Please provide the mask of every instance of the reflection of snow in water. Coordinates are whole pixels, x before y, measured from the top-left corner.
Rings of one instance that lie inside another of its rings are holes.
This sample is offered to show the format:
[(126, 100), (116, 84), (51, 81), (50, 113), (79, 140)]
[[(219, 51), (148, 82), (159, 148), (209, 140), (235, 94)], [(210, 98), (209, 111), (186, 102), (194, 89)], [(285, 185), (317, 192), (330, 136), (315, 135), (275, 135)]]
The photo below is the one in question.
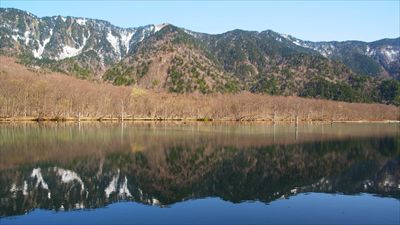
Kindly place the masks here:
[(117, 190), (117, 186), (118, 182), (117, 184), (119, 178), (120, 170), (118, 170), (118, 172), (116, 176), (113, 176), (113, 178), (109, 185), (108, 186), (105, 190), (106, 197), (109, 198), (110, 195)]
[(123, 185), (120, 187), (119, 192), (119, 196), (123, 197), (127, 196), (125, 197), (132, 197), (132, 196), (127, 186), (128, 182), (127, 177), (125, 176)]
[[(117, 175), (113, 176), (113, 177), (110, 183), (106, 189), (105, 190), (106, 197), (107, 197), (108, 199), (112, 192), (113, 193), (118, 191), (118, 195), (118, 196), (123, 197), (132, 197), (132, 195), (129, 190), (128, 187), (128, 180), (126, 176), (125, 176), (122, 184), (118, 185), (118, 183), (120, 175), (120, 171), (119, 169)], [(119, 186), (119, 190), (118, 190), (118, 186)]]
[(28, 185), (26, 181), (24, 179), (23, 193), (24, 196), (28, 195)]
[(83, 182), (81, 178), (74, 172), (70, 170), (66, 170), (61, 168), (54, 167), (54, 169), (57, 173), (60, 177), (61, 175), (61, 180), (63, 183), (67, 183), (75, 181), (77, 181), (80, 183), (81, 187), (81, 191), (83, 191), (85, 187)]
[(36, 184), (35, 186), (36, 188), (40, 186), (44, 189), (47, 189), (48, 191), (48, 186), (46, 182), (45, 182), (41, 173), (41, 168), (36, 168), (32, 170), (31, 176), (32, 178), (36, 178)]
[(153, 197), (152, 200), (152, 205), (160, 205), (160, 204), (159, 200)]

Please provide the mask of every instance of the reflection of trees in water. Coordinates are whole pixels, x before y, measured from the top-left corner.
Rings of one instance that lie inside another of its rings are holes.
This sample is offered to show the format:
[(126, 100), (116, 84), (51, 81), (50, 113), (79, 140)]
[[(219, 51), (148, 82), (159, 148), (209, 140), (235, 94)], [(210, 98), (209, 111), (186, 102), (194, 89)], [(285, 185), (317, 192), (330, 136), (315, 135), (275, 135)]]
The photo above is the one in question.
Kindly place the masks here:
[(291, 144), (308, 143), (325, 140), (342, 140), (352, 138), (396, 136), (400, 135), (399, 125), (393, 124), (344, 124), (324, 125), (300, 125), (299, 127), (287, 125), (270, 125), (254, 123), (249, 124), (243, 123), (192, 123), (188, 124), (182, 123), (126, 123), (122, 124), (114, 123), (29, 123), (25, 124), (18, 123), (14, 124), (0, 124), (0, 170), (11, 168), (29, 163), (39, 163), (45, 161), (69, 161), (77, 157), (83, 157), (95, 155), (99, 156), (116, 152), (124, 152), (151, 151), (152, 157), (163, 157), (163, 152), (165, 148), (178, 145), (184, 147), (207, 145), (211, 152), (215, 146), (227, 146), (239, 148), (247, 148), (262, 147), (279, 144)]
[[(157, 143), (159, 148), (145, 151), (136, 146), (130, 151), (123, 150), (92, 156), (82, 156), (71, 160), (44, 162), (34, 165), (27, 165), (11, 169), (2, 170), (0, 174), (1, 216), (20, 214), (34, 208), (56, 209), (93, 208), (100, 207), (119, 200), (130, 200), (150, 204), (172, 204), (186, 199), (216, 196), (232, 202), (239, 202), (249, 200), (257, 200), (268, 202), (302, 192), (324, 192), (353, 194), (364, 192), (400, 198), (399, 184), (400, 174), (399, 140), (395, 137), (385, 138), (365, 138), (311, 142), (300, 144), (261, 145), (240, 147), (199, 141), (192, 145), (177, 141)], [(40, 177), (38, 170), (33, 173), (34, 168), (40, 168)]]

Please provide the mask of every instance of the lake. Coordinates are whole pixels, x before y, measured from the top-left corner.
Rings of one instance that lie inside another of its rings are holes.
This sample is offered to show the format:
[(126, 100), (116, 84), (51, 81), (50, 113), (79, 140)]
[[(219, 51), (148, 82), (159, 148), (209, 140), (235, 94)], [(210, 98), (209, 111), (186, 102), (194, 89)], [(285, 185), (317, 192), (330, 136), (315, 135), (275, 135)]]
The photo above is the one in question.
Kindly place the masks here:
[(301, 124), (297, 127), (292, 125), (255, 123), (185, 123), (181, 122), (145, 123), (6, 123), (0, 124), (0, 224), (254, 224), (400, 224), (400, 124)]

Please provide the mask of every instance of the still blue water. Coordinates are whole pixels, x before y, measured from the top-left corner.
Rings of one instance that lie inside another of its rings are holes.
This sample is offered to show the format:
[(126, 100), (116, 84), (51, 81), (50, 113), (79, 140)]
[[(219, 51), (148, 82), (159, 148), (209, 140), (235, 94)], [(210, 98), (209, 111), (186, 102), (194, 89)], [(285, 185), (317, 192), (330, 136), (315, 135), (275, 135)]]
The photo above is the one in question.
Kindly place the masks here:
[(330, 194), (312, 193), (310, 194), (302, 194), (286, 199), (278, 200), (269, 204), (258, 202), (246, 202), (235, 204), (216, 198), (210, 198), (187, 201), (163, 208), (155, 206), (147, 206), (139, 203), (125, 202), (116, 203), (101, 209), (65, 212), (54, 212), (46, 210), (36, 210), (24, 216), (3, 219), (2, 224), (119, 224), (400, 224), (400, 218), (399, 212), (400, 202), (394, 199), (381, 198), (370, 195), (351, 196)]

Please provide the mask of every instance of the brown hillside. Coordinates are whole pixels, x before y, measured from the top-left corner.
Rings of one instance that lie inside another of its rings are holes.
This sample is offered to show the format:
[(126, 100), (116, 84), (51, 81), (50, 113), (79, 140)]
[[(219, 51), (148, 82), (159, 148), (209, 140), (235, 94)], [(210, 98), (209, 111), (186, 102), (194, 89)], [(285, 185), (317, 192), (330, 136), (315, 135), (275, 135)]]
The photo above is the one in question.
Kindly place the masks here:
[(121, 118), (126, 119), (187, 119), (252, 121), (257, 120), (274, 121), (356, 121), (365, 120), (369, 121), (400, 120), (399, 108), (391, 105), (348, 103), (324, 100), (318, 100), (296, 97), (282, 97), (259, 94), (253, 94), (245, 92), (237, 94), (173, 94), (161, 91), (156, 92), (135, 87), (119, 87), (108, 84), (86, 81), (56, 73), (50, 73), (37, 69), (28, 68), (16, 63), (14, 58), (0, 57), (1, 66), (0, 73), (0, 116), (3, 120), (16, 119), (103, 119), (116, 119)]

